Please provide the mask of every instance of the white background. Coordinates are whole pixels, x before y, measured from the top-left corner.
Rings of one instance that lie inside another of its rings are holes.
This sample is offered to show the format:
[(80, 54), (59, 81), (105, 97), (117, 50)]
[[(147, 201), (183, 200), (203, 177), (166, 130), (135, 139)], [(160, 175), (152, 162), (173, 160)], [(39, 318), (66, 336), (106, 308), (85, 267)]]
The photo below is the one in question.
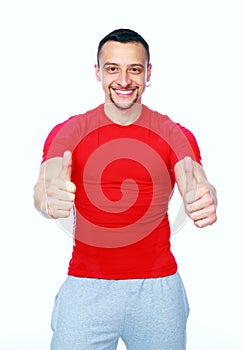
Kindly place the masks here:
[[(153, 67), (151, 84), (144, 96), (144, 103), (188, 127), (195, 135), (200, 146), (204, 166), (209, 178), (217, 186), (219, 202), (217, 224), (204, 230), (196, 229), (189, 220), (180, 231), (172, 236), (172, 244), (187, 291), (191, 309), (188, 325), (188, 350), (243, 350), (242, 322), (243, 306), (242, 265), (242, 155), (242, 61), (242, 12), (239, 1), (130, 1), (78, 1), (74, 0), (64, 1), (10, 1), (1, 4), (0, 13), (1, 50), (0, 58), (1, 110), (1, 217), (0, 256), (1, 279), (0, 296), (0, 350), (48, 350), (51, 335), (50, 320), (55, 295), (66, 274), (72, 248), (72, 240), (55, 221), (44, 220), (34, 209), (32, 199), (32, 190), (38, 174), (44, 140), (52, 127), (72, 115), (80, 113), (103, 102), (103, 93), (100, 85), (95, 79), (93, 68), (96, 58), (96, 51), (99, 40), (111, 30), (121, 27), (128, 27), (138, 31), (149, 42)], [(172, 208), (172, 219), (178, 209), (179, 201)], [(124, 349), (122, 342), (118, 349)]]

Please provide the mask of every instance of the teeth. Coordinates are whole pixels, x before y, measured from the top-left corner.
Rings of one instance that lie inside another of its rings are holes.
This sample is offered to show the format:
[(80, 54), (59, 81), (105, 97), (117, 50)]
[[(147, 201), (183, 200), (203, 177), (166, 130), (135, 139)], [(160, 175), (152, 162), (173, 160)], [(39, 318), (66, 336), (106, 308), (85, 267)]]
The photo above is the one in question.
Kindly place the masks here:
[(133, 90), (117, 90), (115, 91), (119, 94), (127, 95), (131, 93), (132, 93)]

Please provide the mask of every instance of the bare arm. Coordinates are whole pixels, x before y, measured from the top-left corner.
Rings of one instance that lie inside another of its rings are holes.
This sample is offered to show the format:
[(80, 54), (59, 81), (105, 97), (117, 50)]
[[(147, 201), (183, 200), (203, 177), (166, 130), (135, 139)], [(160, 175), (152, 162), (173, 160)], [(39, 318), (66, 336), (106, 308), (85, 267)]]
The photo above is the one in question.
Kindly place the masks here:
[(203, 169), (198, 163), (194, 161), (189, 157), (185, 157), (185, 158), (177, 163), (174, 168), (175, 172), (176, 180), (178, 187), (180, 193), (183, 199), (184, 203), (185, 210), (187, 214), (194, 222), (197, 227), (204, 227), (212, 224), (216, 222), (217, 218), (216, 213), (217, 201), (217, 197), (215, 187), (209, 182)]
[(54, 218), (63, 218), (69, 216), (74, 203), (76, 189), (75, 184), (71, 182), (71, 152), (66, 151), (63, 157), (58, 157), (50, 159), (45, 162), (41, 165), (39, 176), (37, 181), (34, 187), (34, 204), (37, 210), (41, 212), (44, 216)]

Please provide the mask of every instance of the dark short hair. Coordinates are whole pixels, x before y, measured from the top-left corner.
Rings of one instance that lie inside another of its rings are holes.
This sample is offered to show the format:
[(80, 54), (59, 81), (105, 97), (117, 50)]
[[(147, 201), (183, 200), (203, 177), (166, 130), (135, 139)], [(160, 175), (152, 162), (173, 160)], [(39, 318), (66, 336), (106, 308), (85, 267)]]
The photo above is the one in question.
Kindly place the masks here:
[(120, 28), (122, 29), (117, 29), (111, 32), (107, 35), (99, 42), (97, 54), (97, 62), (99, 66), (99, 62), (100, 52), (104, 44), (108, 41), (116, 41), (121, 43), (125, 43), (134, 42), (141, 43), (144, 47), (146, 51), (148, 60), (148, 65), (150, 61), (150, 57), (149, 46), (148, 44), (142, 36), (136, 32), (130, 29), (126, 29)]

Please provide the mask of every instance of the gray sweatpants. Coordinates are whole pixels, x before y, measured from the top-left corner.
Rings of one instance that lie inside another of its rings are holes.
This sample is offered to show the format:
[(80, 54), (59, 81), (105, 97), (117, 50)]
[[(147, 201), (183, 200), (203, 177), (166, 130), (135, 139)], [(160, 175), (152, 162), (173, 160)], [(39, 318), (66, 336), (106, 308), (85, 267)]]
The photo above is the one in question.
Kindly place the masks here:
[(52, 319), (53, 336), (50, 350), (115, 350), (119, 339), (122, 338), (128, 350), (186, 350), (186, 325), (189, 309), (186, 293), (180, 275), (177, 273), (170, 276), (158, 278), (120, 280), (111, 280), (88, 278), (80, 278), (68, 276), (56, 296)]

